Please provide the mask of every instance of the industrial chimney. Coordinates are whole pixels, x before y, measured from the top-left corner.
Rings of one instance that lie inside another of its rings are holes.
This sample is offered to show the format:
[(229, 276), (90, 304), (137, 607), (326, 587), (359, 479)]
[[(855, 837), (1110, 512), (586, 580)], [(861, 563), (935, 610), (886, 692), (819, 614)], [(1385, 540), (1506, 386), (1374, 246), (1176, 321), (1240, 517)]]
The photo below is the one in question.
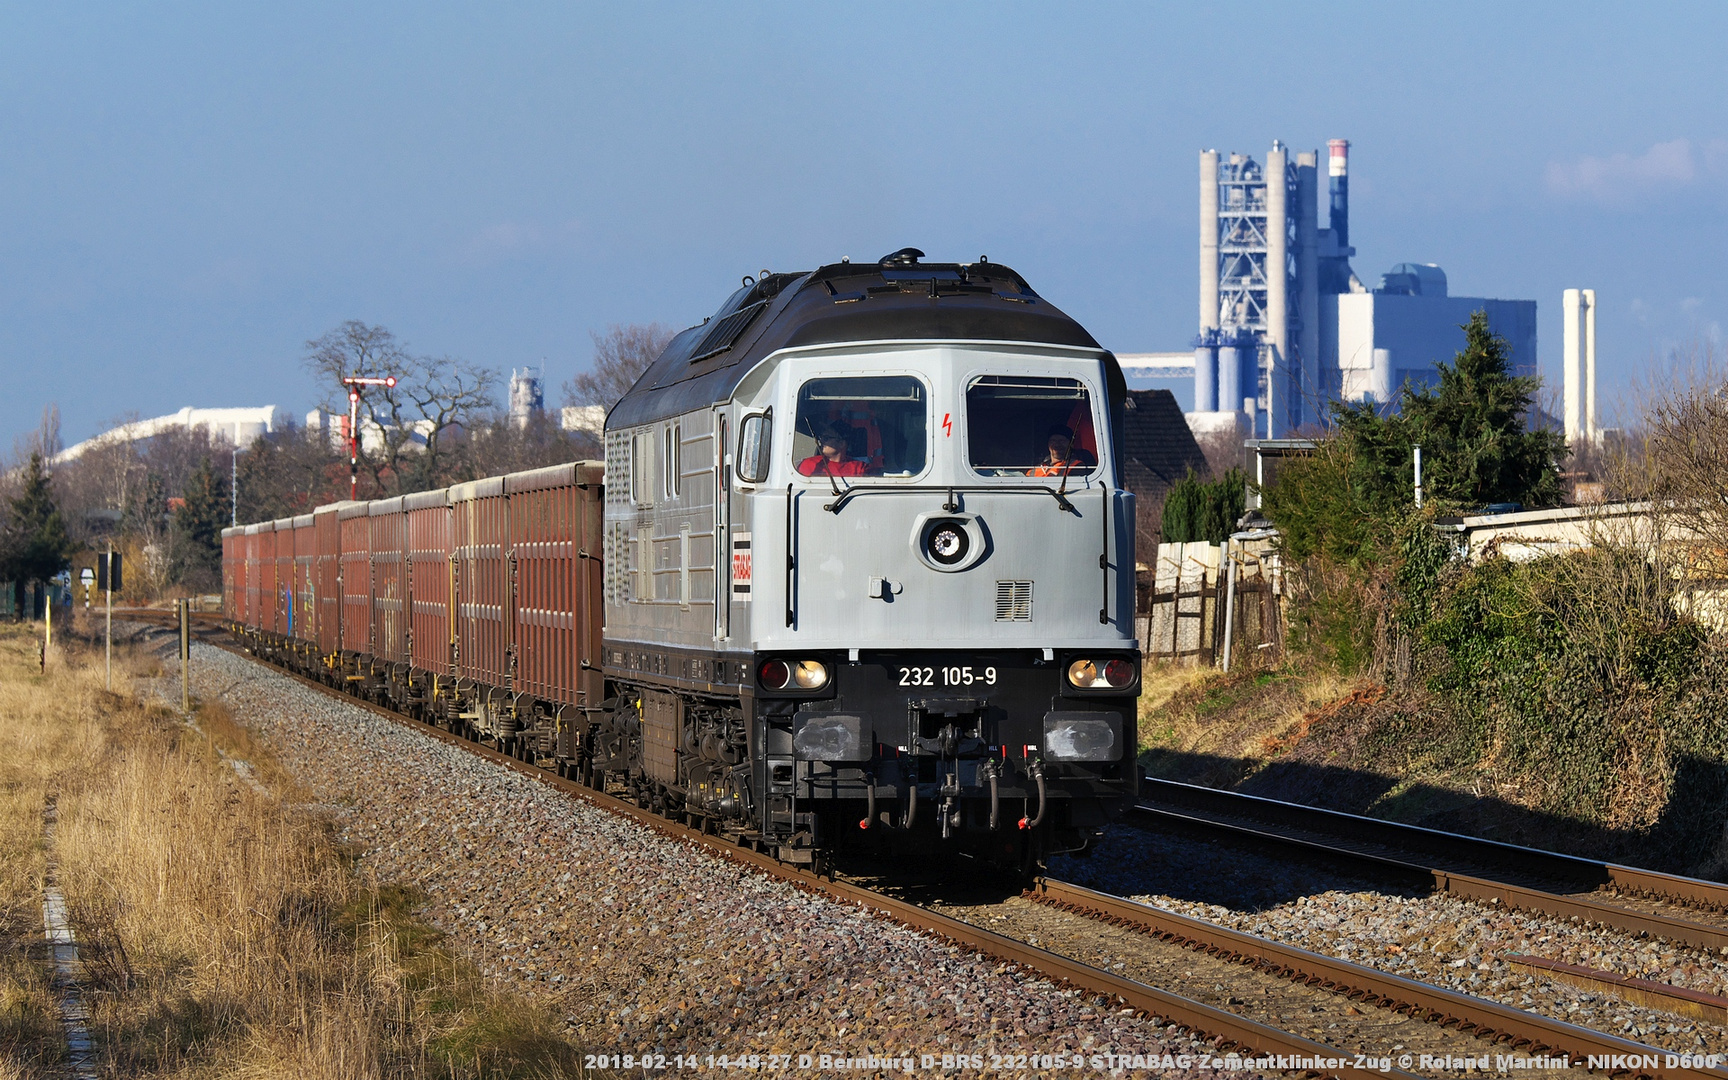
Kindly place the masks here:
[(1330, 209), (1329, 226), (1336, 238), (1338, 249), (1348, 248), (1348, 178), (1347, 174), (1349, 141), (1344, 139), (1332, 139), (1328, 141), (1329, 153), (1329, 193)]
[(1593, 289), (1568, 289), (1563, 291), (1563, 419), (1567, 443), (1575, 449), (1585, 444), (1594, 444), (1598, 438), (1596, 402), (1595, 314), (1596, 300)]

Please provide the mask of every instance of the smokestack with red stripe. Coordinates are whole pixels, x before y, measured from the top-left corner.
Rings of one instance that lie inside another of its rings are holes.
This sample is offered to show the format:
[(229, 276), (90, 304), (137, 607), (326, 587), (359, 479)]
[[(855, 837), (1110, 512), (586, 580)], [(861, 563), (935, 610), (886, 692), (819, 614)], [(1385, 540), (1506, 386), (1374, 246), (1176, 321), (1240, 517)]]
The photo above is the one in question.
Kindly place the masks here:
[(1348, 249), (1348, 182), (1347, 173), (1349, 141), (1342, 139), (1332, 139), (1328, 141), (1329, 151), (1329, 170), (1330, 228), (1340, 249)]

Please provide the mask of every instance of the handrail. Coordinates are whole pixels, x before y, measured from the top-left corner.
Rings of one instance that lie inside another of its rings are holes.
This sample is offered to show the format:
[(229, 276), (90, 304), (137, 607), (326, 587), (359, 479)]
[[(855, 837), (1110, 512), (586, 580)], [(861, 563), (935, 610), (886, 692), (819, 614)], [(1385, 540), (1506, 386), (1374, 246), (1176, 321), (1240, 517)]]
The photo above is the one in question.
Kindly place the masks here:
[(796, 581), (794, 502), (796, 498), (793, 485), (787, 484), (786, 529), (785, 624), (789, 629), (795, 625), (795, 613), (794, 600)]
[(1109, 552), (1110, 528), (1114, 498), (1114, 492), (1106, 485), (1101, 489), (1102, 499), (1101, 524), (1102, 534), (1102, 545), (1099, 563), (1102, 574), (1102, 606), (1099, 613), (1100, 624), (1109, 625), (1110, 577)]
[(837, 514), (853, 497), (872, 494), (895, 493), (935, 493), (972, 492), (984, 494), (1002, 493), (1015, 494), (1047, 494), (1054, 498), (1063, 510), (1078, 514), (1077, 510), (1064, 494), (1046, 485), (1011, 485), (997, 486), (975, 485), (918, 485), (914, 486), (854, 485), (847, 488), (832, 502), (823, 505), (823, 510)]

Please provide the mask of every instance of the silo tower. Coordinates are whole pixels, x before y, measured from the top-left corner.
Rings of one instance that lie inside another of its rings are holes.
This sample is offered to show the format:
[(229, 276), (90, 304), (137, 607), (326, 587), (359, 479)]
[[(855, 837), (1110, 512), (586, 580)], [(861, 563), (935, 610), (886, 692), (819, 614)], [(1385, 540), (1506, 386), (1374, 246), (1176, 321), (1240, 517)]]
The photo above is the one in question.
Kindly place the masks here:
[(542, 412), (544, 407), (541, 377), (530, 367), (517, 371), (513, 367), (509, 387), (509, 418), (512, 425), (518, 428), (526, 427), (532, 416)]

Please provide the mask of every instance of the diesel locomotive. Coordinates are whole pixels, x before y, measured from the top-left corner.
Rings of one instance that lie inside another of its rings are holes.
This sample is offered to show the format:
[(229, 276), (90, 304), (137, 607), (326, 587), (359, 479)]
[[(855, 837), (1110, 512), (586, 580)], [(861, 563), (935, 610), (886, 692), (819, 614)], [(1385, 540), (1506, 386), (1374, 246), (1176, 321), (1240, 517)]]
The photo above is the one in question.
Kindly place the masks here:
[(853, 845), (944, 847), (1023, 867), (1051, 853), (1081, 849), (1134, 795), (1139, 655), (1133, 629), (1134, 504), (1121, 482), (1120, 416), (1127, 391), (1115, 358), (1011, 269), (998, 263), (926, 263), (914, 248), (878, 260), (748, 278), (711, 318), (679, 334), (606, 418), (603, 463), (580, 462), (225, 531), (224, 570), (229, 618), (259, 654), (796, 862), (820, 862)]

